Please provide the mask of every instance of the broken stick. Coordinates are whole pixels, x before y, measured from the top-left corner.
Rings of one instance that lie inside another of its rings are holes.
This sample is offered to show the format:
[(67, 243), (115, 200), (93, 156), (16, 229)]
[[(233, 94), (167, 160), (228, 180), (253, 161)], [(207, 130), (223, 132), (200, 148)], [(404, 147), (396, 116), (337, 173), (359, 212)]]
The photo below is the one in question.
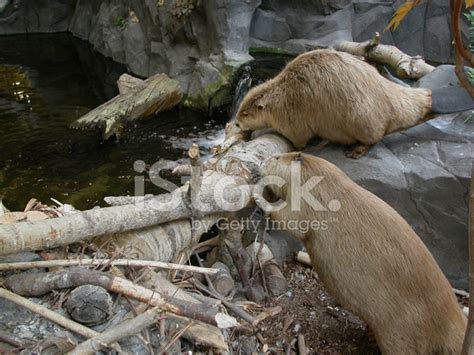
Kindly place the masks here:
[(104, 265), (113, 266), (151, 267), (155, 268), (177, 270), (213, 275), (219, 273), (221, 270), (214, 268), (208, 268), (170, 263), (146, 260), (112, 259), (77, 259), (69, 260), (51, 260), (27, 262), (5, 263), (0, 263), (0, 271), (29, 269), (34, 268), (46, 268), (72, 266), (87, 266), (85, 265), (98, 266)]

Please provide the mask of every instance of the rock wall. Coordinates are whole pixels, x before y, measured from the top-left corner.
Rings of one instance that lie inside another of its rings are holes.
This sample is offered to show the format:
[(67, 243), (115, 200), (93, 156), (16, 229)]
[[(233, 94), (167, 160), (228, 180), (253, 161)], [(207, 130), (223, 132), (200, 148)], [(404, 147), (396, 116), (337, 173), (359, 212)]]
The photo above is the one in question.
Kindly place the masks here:
[[(232, 74), (239, 65), (250, 59), (249, 50), (273, 51), (281, 50), (295, 54), (317, 47), (331, 45), (340, 40), (362, 41), (372, 37), (376, 31), (382, 32), (401, 0), (300, 0), (296, 2), (283, 0), (53, 0), (0, 0), (0, 34), (70, 31), (76, 36), (93, 44), (96, 50), (118, 62), (126, 64), (131, 72), (140, 76), (147, 77), (157, 72), (164, 72), (180, 81), (184, 91), (188, 93), (187, 105), (203, 110), (219, 103), (230, 87)], [(383, 32), (382, 42), (393, 44), (410, 54), (425, 56), (428, 60), (441, 63), (452, 62), (453, 58), (447, 0), (432, 0), (414, 9), (395, 32)]]
[[(329, 46), (338, 41), (345, 40), (364, 41), (373, 37), (375, 32), (380, 32), (382, 36), (382, 42), (386, 44), (392, 44), (411, 55), (420, 55), (433, 62), (442, 63), (453, 62), (454, 56), (450, 28), (449, 2), (444, 0), (434, 0), (426, 2), (412, 10), (397, 29), (393, 32), (382, 32), (390, 20), (396, 8), (402, 4), (403, 0), (351, 0), (313, 0), (299, 1), (297, 6), (292, 2), (284, 0), (263, 0), (261, 5), (256, 11), (253, 18), (250, 35), (251, 39), (251, 47), (264, 48), (280, 48), (292, 53), (299, 53), (320, 46)], [(467, 20), (463, 19), (463, 31), (467, 34)]]

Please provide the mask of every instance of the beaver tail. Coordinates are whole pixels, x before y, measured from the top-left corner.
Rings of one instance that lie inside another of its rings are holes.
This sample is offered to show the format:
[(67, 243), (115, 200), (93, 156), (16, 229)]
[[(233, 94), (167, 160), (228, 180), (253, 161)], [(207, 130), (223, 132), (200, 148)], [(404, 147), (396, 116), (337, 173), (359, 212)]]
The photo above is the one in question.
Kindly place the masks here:
[(470, 95), (464, 88), (455, 86), (445, 86), (447, 87), (436, 88), (432, 89), (432, 104), (431, 111), (434, 113), (443, 114), (459, 112), (470, 110), (474, 110), (474, 100)]

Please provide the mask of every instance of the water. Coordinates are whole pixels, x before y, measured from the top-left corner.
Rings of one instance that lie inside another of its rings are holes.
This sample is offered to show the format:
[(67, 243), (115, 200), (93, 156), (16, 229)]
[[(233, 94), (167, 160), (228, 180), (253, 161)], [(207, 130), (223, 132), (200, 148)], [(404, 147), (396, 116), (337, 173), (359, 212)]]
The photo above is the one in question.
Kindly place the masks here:
[[(127, 69), (93, 51), (90, 45), (66, 34), (0, 37), (0, 197), (10, 210), (22, 210), (30, 198), (34, 197), (45, 203), (51, 203), (50, 197), (82, 209), (104, 204), (103, 196), (134, 194), (134, 176), (139, 175), (133, 169), (133, 162), (140, 159), (151, 165), (160, 158), (174, 160), (182, 157), (193, 140), (205, 150), (222, 138), (221, 126), (194, 112), (174, 110), (128, 127), (121, 142), (100, 142), (100, 132), (77, 131), (69, 129), (68, 125), (83, 114), (118, 94), (115, 81)], [(158, 189), (148, 183), (145, 193), (158, 193)]]

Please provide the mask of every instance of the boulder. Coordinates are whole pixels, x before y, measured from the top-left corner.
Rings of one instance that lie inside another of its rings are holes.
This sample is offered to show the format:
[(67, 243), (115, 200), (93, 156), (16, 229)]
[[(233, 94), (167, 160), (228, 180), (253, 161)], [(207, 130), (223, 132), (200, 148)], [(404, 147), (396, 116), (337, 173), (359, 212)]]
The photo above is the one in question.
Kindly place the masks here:
[(35, 1), (15, 0), (0, 0), (0, 34), (42, 33), (62, 32), (67, 30), (73, 14), (76, 0), (39, 0)]
[(331, 145), (316, 153), (312, 147), (307, 148), (307, 152), (321, 157), (335, 164), (356, 182), (388, 203), (404, 217), (425, 243), (454, 287), (468, 289), (468, 203), (467, 198), (471, 175), (472, 162), (474, 158), (474, 120), (465, 114), (444, 115), (436, 119), (402, 132), (389, 135), (371, 149), (367, 155), (358, 160), (346, 158), (344, 154), (345, 147)]
[(281, 41), (285, 41), (291, 38), (291, 31), (289, 26), (287, 23), (285, 18), (267, 10), (258, 9), (255, 13), (254, 18), (250, 32), (251, 36), (264, 41), (277, 42)]
[(454, 69), (454, 65), (441, 65), (437, 67), (430, 73), (421, 78), (415, 83), (415, 87), (418, 87), (431, 89), (443, 87), (448, 86), (459, 86), (460, 84)]

